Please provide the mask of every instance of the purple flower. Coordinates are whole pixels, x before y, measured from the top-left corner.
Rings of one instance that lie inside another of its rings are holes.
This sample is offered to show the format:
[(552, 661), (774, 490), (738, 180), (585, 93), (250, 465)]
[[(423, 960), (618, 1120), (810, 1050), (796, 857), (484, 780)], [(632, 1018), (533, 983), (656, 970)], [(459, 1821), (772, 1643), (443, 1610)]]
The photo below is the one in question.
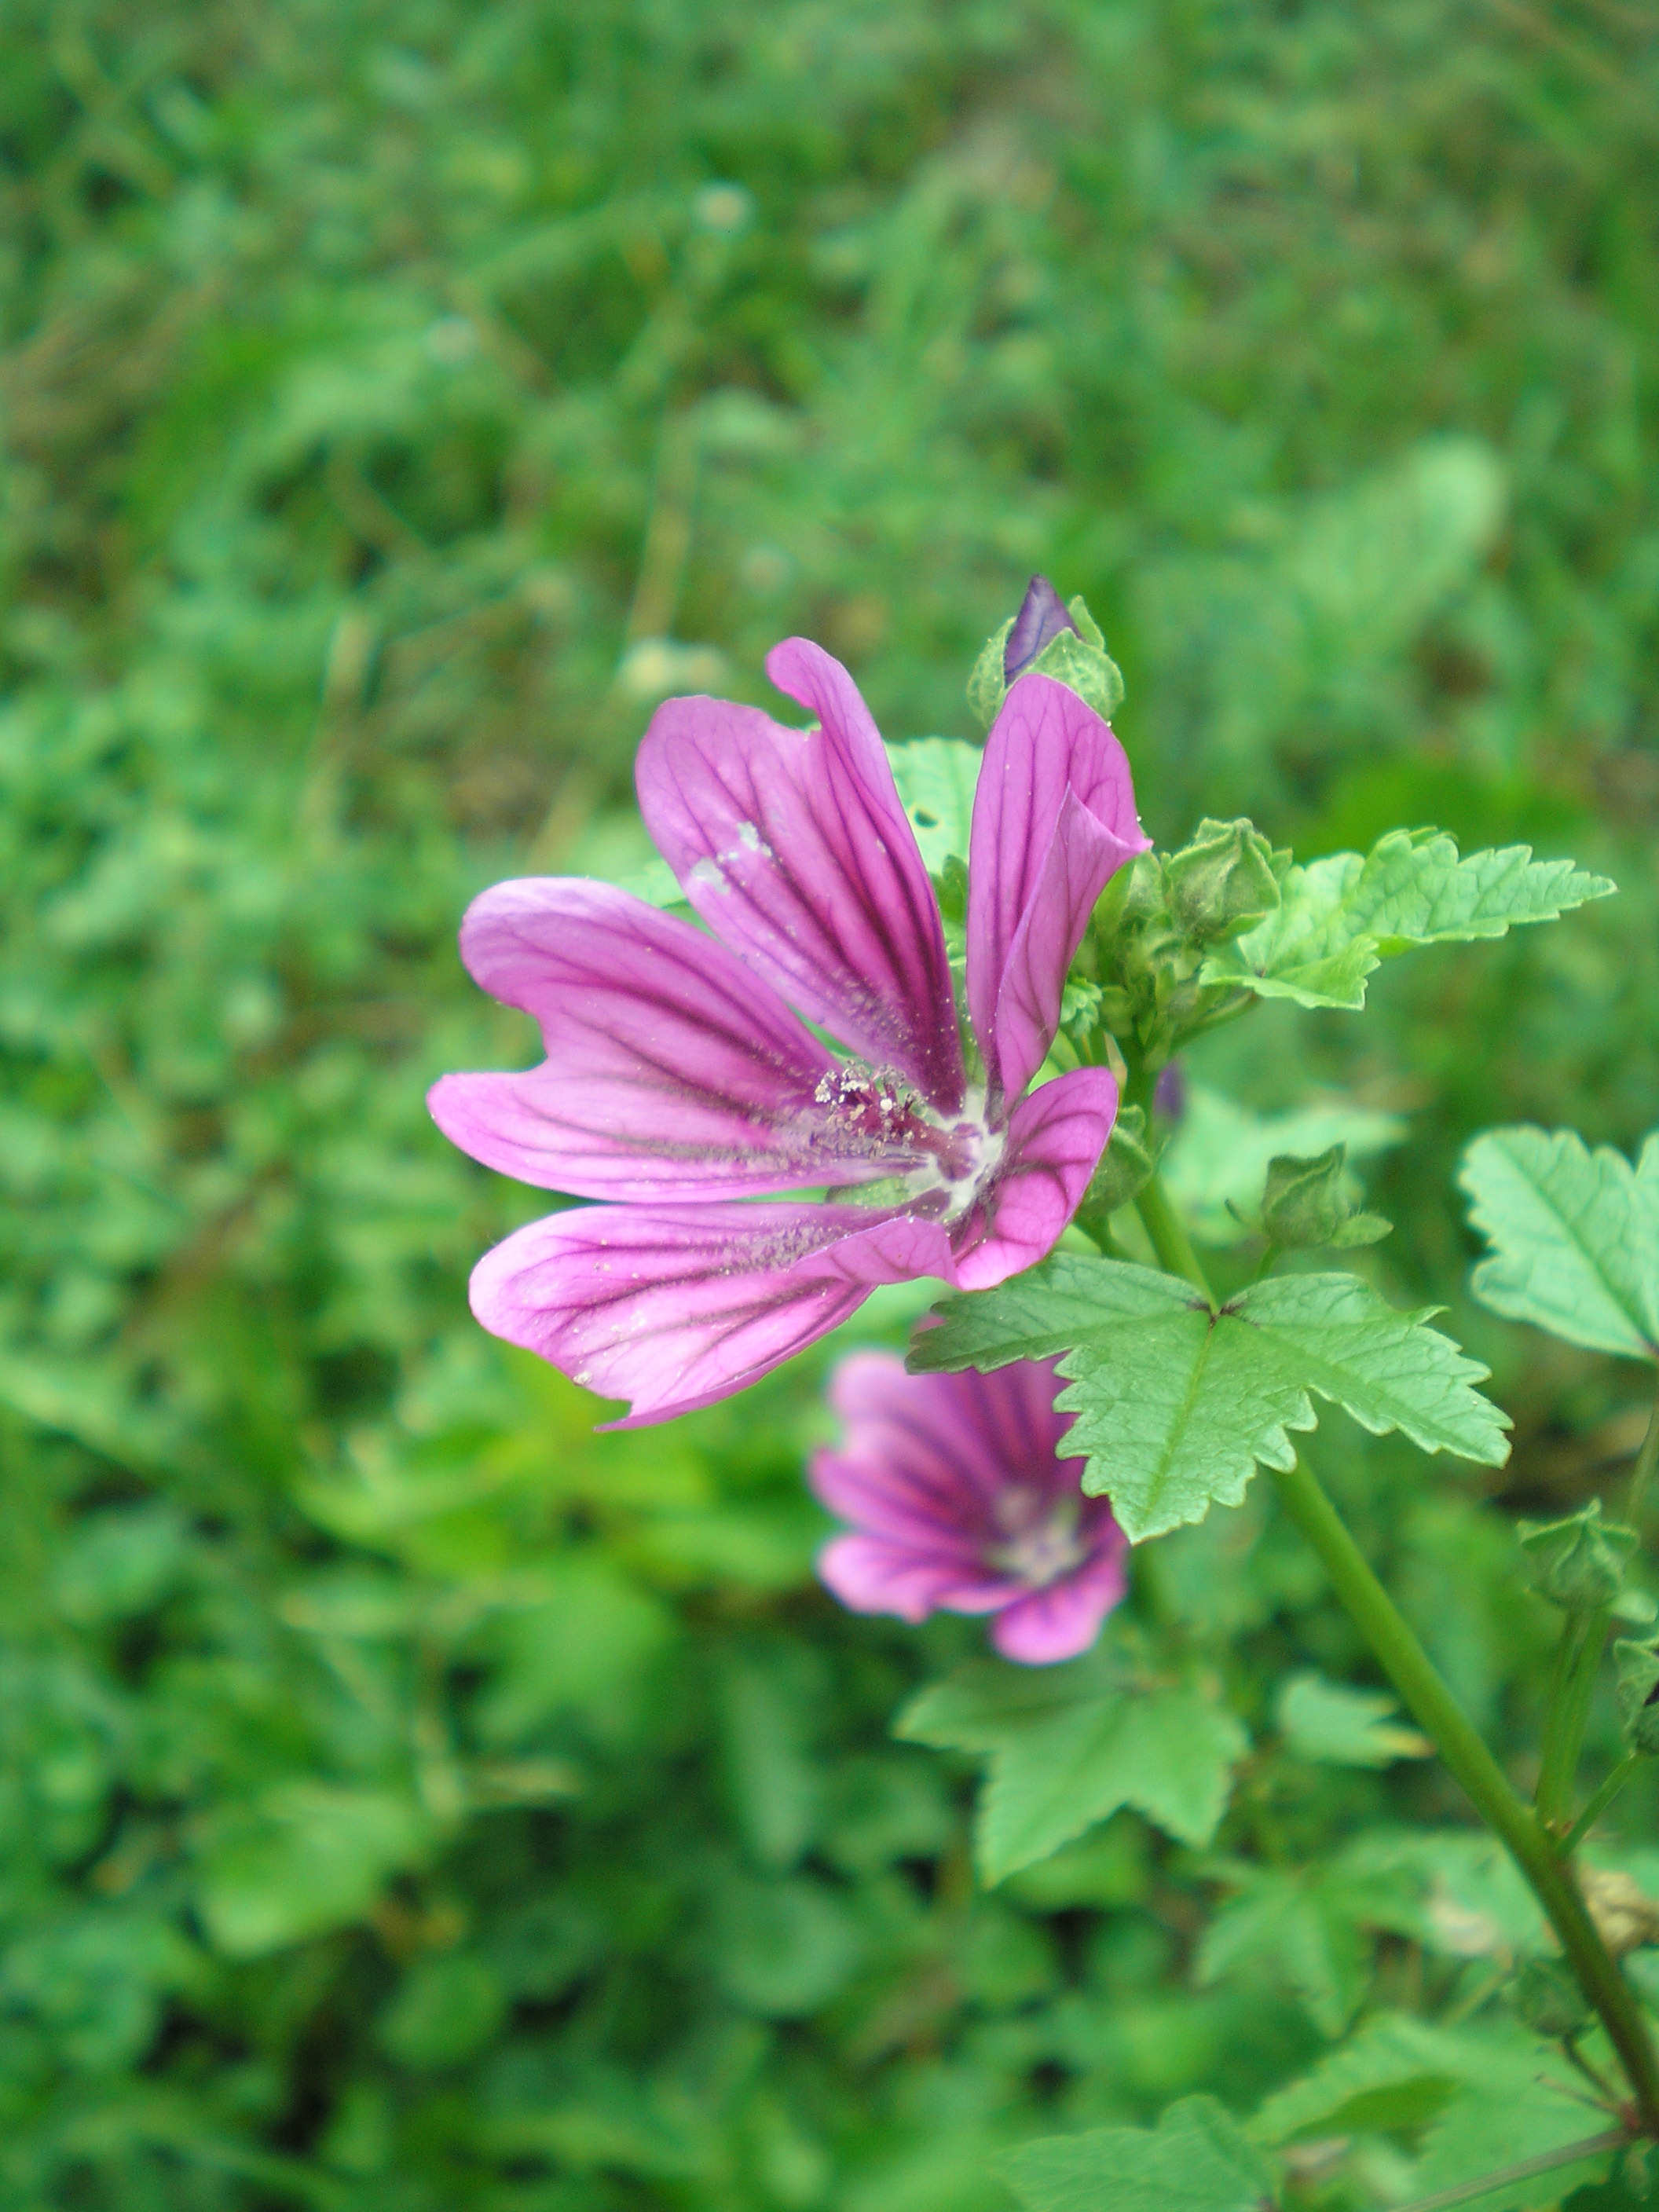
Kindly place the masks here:
[[(447, 1075), (429, 1096), (434, 1118), (463, 1151), (520, 1181), (609, 1203), (562, 1212), (524, 1227), (486, 1255), (472, 1274), (471, 1304), (479, 1322), (603, 1395), (632, 1401), (631, 1425), (708, 1405), (756, 1379), (848, 1316), (878, 1284), (931, 1274), (964, 1290), (992, 1285), (1047, 1254), (1079, 1202), (1116, 1115), (1116, 1086), (1105, 1069), (1076, 1069), (1025, 1095), (1055, 1033), (1065, 975), (1101, 888), (1122, 861), (1143, 848), (1127, 760), (1107, 725), (1068, 687), (1032, 674), (1011, 690), (986, 745), (970, 828), (965, 986), (979, 1065), (965, 1061), (940, 914), (874, 723), (848, 672), (817, 647), (797, 638), (768, 657), (772, 681), (817, 718), (806, 731), (779, 725), (758, 708), (705, 698), (670, 699), (656, 712), (639, 753), (635, 781), (645, 823), (710, 934), (622, 890), (586, 879), (536, 878), (498, 884), (472, 903), (460, 931), (463, 960), (482, 987), (539, 1020), (548, 1058), (527, 1073)], [(754, 1195), (793, 1190), (828, 1195), (757, 1206)]]
[(1004, 1657), (1033, 1665), (1073, 1658), (1094, 1643), (1103, 1620), (1124, 1595), (1126, 1540), (1106, 1500), (1081, 1496), (1076, 1463), (1060, 1456), (1071, 1419), (1054, 1410), (1057, 1378), (1051, 1364), (1022, 1361), (990, 1374), (909, 1376), (896, 1354), (866, 1352), (843, 1360), (832, 1380), (830, 1400), (846, 1425), (843, 1446), (816, 1454), (809, 1479), (820, 1500), (858, 1532), (833, 1538), (818, 1558), (819, 1576), (841, 1602), (859, 1612), (892, 1613), (915, 1623), (937, 1609), (996, 1615), (990, 1639)]

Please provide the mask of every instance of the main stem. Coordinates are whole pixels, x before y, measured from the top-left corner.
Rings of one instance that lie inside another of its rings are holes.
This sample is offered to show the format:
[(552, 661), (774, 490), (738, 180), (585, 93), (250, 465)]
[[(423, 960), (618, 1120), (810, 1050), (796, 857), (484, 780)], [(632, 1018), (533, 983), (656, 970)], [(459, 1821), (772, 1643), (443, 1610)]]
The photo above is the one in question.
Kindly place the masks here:
[[(1274, 1470), (1279, 1492), (1289, 1512), (1324, 1565), (1337, 1595), (1395, 1688), (1483, 1818), (1502, 1840), (1538, 1899), (1621, 2062), (1634, 2094), (1643, 2132), (1659, 2136), (1659, 2063), (1635, 1999), (1592, 1922), (1569, 1870), (1434, 1668), (1422, 1645), (1372, 1570), (1312, 1472), (1298, 1457), (1289, 1470)], [(1214, 1295), (1155, 1175), (1136, 1204), (1162, 1265), (1194, 1285), (1214, 1309)]]

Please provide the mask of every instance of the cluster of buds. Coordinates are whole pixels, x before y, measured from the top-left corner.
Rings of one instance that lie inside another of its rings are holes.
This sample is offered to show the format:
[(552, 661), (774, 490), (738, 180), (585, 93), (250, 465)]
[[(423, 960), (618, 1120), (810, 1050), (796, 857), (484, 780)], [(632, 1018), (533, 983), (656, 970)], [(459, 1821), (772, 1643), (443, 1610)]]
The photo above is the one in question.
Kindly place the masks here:
[(1249, 930), (1278, 908), (1290, 855), (1275, 851), (1247, 819), (1225, 822), (1206, 818), (1189, 843), (1172, 854), (1142, 854), (1114, 878), (1096, 908), (1090, 938), (1104, 1019), (1112, 1032), (1150, 1064), (1162, 1064), (1188, 1036), (1240, 1004), (1240, 994), (1230, 986), (1206, 984), (1200, 977), (1205, 958), (1215, 946)]

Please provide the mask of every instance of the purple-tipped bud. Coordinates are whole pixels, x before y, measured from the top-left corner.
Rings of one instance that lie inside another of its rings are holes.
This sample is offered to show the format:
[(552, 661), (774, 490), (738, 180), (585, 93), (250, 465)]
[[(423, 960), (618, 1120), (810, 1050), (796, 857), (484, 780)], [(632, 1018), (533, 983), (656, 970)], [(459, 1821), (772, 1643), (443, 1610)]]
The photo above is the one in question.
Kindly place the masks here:
[(1049, 580), (1039, 574), (1032, 578), (1007, 639), (1004, 654), (1004, 682), (1011, 686), (1032, 664), (1055, 636), (1066, 630), (1076, 632), (1077, 627)]
[(1158, 1112), (1167, 1120), (1178, 1123), (1184, 1115), (1186, 1103), (1186, 1078), (1178, 1062), (1171, 1060), (1158, 1073), (1154, 1092), (1154, 1104)]

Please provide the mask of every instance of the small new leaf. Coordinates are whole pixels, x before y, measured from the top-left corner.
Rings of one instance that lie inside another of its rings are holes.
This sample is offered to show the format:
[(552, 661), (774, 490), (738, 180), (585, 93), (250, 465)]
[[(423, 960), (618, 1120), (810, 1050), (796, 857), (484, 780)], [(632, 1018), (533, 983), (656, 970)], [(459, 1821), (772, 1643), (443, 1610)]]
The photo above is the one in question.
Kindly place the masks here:
[(1155, 2130), (1131, 2128), (1103, 2129), (1027, 2143), (1003, 2161), (1003, 2170), (1026, 2212), (1266, 2212), (1273, 2202), (1273, 2178), (1262, 2157), (1219, 2105), (1205, 2096), (1182, 2099), (1163, 2114)]
[(1403, 1758), (1429, 1757), (1433, 1747), (1422, 1734), (1395, 1721), (1396, 1701), (1386, 1693), (1352, 1689), (1311, 1673), (1292, 1676), (1283, 1686), (1277, 1703), (1277, 1723), (1291, 1752), (1312, 1762), (1381, 1768)]
[(1242, 938), (1212, 952), (1202, 970), (1202, 981), (1252, 988), (1259, 996), (1287, 998), (1304, 1006), (1358, 1010), (1364, 1005), (1366, 979), (1385, 957), (1426, 945), (1502, 937), (1514, 925), (1549, 920), (1617, 888), (1609, 880), (1579, 871), (1571, 861), (1535, 861), (1527, 845), (1486, 851), (1460, 859), (1454, 840), (1436, 830), (1394, 830), (1384, 836), (1368, 854), (1340, 854), (1289, 871), (1279, 908)]
[(1079, 1834), (1128, 1804), (1183, 1843), (1202, 1844), (1211, 1838), (1227, 1804), (1232, 1769), (1249, 1746), (1241, 1723), (1195, 1688), (1135, 1683), (1099, 1651), (1064, 1665), (1033, 1671), (993, 1661), (974, 1662), (921, 1692), (900, 1715), (894, 1731), (906, 1740), (985, 1756), (989, 1763), (975, 1820), (975, 1853), (982, 1880), (990, 1886), (1048, 1856)]
[(1105, 1495), (1133, 1542), (1205, 1516), (1212, 1504), (1237, 1504), (1257, 1463), (1288, 1469), (1295, 1456), (1290, 1432), (1315, 1427), (1314, 1395), (1340, 1406), (1373, 1434), (1398, 1430), (1426, 1451), (1449, 1450), (1487, 1465), (1503, 1463), (1507, 1418), (1473, 1388), (1487, 1373), (1427, 1323), (1431, 1312), (1398, 1313), (1358, 1279), (1341, 1274), (1301, 1275), (1255, 1283), (1213, 1315), (1184, 1281), (1126, 1263), (1060, 1253), (1002, 1287), (947, 1298), (935, 1310), (941, 1324), (920, 1334), (909, 1354), (915, 1371), (991, 1370), (1018, 1358), (1054, 1358), (1068, 1386), (1055, 1404), (1076, 1417), (1068, 1448), (1087, 1457), (1084, 1491)]
[(926, 737), (888, 745), (888, 753), (898, 793), (931, 877), (939, 878), (951, 858), (966, 861), (974, 796), (982, 755), (979, 747), (963, 741), (938, 737)]
[(1659, 1358), (1659, 1133), (1647, 1139), (1636, 1167), (1610, 1147), (1588, 1148), (1571, 1130), (1552, 1133), (1525, 1125), (1491, 1130), (1474, 1139), (1464, 1155), (1458, 1179), (1472, 1200), (1471, 1221), (1492, 1248), (1474, 1270), (1471, 1287), (1483, 1304), (1506, 1317), (1527, 1322), (1577, 1346), (1646, 1359)]
[(1346, 1186), (1346, 1147), (1339, 1143), (1315, 1158), (1278, 1155), (1268, 1163), (1262, 1202), (1261, 1226), (1273, 1245), (1285, 1250), (1322, 1248), (1349, 1248), (1375, 1243), (1392, 1232), (1392, 1224), (1381, 1216), (1357, 1209)]

